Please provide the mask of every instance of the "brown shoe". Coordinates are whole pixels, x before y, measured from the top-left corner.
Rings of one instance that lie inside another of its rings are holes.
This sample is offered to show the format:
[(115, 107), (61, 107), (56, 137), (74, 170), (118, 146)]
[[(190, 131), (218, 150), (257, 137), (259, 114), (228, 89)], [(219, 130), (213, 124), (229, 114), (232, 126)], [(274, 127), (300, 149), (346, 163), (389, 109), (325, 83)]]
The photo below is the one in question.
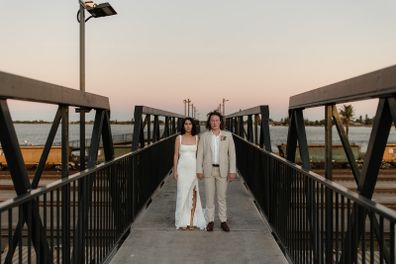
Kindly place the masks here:
[(229, 232), (230, 230), (230, 229), (227, 224), (227, 222), (222, 222), (221, 225), (222, 230), (226, 232)]
[(214, 222), (212, 221), (208, 223), (206, 229), (208, 232), (212, 232), (214, 227)]

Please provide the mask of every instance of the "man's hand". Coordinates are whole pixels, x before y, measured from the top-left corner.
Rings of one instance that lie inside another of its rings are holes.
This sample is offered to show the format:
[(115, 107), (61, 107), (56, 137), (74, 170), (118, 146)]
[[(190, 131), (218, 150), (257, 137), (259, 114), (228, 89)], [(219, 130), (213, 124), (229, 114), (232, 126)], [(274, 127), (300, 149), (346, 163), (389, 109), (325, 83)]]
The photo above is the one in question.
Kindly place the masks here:
[(236, 176), (236, 173), (228, 173), (227, 180), (230, 182), (234, 180), (235, 180)]
[(200, 181), (201, 180), (204, 178), (203, 173), (197, 173), (197, 177)]

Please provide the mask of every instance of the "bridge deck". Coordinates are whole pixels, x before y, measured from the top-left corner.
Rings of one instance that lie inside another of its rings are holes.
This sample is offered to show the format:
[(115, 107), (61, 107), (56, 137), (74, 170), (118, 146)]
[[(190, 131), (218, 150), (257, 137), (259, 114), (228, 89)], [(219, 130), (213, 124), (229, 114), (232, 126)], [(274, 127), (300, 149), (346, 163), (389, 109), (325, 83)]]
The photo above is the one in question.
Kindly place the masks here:
[[(228, 186), (228, 198), (229, 224), (232, 232), (226, 233), (220, 230), (218, 219), (215, 223), (215, 230), (211, 233), (204, 231), (177, 231), (174, 227), (174, 218), (176, 187), (175, 181), (171, 177), (167, 177), (161, 190), (154, 195), (151, 205), (143, 212), (139, 216), (132, 227), (130, 234), (111, 261), (112, 264), (125, 263), (252, 263), (287, 263), (286, 259), (271, 234), (267, 221), (263, 218), (254, 205), (252, 196), (246, 189), (239, 179)], [(204, 187), (201, 181), (200, 188), (202, 203), (205, 204)]]

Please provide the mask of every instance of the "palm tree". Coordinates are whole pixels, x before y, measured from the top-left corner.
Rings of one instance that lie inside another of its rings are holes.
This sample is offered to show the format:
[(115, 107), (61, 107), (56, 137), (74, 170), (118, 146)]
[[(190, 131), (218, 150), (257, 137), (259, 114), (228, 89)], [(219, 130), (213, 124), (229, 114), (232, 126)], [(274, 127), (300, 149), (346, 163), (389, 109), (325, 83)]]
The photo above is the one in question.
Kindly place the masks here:
[(350, 105), (343, 105), (343, 108), (339, 110), (339, 114), (341, 115), (341, 119), (344, 126), (345, 126), (347, 138), (349, 134), (349, 125), (352, 120), (352, 119), (354, 115), (354, 111), (353, 106), (349, 104)]

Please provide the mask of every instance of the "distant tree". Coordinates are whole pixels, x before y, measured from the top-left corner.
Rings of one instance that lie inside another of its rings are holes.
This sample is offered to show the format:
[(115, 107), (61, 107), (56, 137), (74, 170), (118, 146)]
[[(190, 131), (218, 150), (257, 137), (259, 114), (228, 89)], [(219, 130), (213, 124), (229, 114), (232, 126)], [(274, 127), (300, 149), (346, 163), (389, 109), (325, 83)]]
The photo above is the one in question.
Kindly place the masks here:
[(354, 115), (354, 110), (352, 105), (343, 105), (343, 107), (339, 110), (339, 114), (340, 114), (343, 125), (345, 126), (346, 132), (347, 138), (349, 134), (349, 125), (352, 120), (352, 119)]

